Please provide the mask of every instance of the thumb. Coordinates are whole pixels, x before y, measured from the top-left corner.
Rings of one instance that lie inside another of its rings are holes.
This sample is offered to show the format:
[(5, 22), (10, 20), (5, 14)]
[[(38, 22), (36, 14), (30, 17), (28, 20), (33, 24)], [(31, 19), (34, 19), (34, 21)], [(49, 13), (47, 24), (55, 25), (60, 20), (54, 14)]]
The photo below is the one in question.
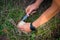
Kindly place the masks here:
[(30, 15), (32, 13), (33, 9), (30, 9), (27, 13), (27, 15)]

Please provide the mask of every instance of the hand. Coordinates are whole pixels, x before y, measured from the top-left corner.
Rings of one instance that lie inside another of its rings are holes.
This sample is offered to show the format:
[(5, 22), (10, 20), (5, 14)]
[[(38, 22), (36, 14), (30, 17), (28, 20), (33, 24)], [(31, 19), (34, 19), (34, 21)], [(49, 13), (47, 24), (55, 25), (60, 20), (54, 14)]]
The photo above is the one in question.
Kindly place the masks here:
[(31, 13), (35, 13), (37, 11), (33, 11), (36, 10), (39, 6), (38, 5), (34, 3), (34, 4), (29, 5), (26, 9), (27, 16), (28, 15)]
[(30, 23), (26, 23), (23, 25), (19, 25), (18, 28), (23, 32), (27, 32), (27, 33), (31, 32), (30, 27)]

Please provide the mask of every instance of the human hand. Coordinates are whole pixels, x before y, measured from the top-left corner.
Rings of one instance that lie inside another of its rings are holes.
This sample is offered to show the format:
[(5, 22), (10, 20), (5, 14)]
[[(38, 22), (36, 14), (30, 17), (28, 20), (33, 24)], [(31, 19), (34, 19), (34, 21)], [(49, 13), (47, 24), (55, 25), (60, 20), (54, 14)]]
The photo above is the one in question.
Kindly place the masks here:
[(31, 32), (30, 27), (30, 23), (24, 23), (23, 25), (19, 24), (18, 24), (17, 28), (18, 26), (19, 30), (21, 30), (23, 32), (27, 32), (27, 33)]
[(35, 13), (36, 11), (34, 10), (38, 9), (39, 6), (38, 5), (34, 3), (35, 4), (32, 4), (28, 6), (27, 7), (25, 11), (26, 11), (27, 15), (32, 14), (30, 13)]

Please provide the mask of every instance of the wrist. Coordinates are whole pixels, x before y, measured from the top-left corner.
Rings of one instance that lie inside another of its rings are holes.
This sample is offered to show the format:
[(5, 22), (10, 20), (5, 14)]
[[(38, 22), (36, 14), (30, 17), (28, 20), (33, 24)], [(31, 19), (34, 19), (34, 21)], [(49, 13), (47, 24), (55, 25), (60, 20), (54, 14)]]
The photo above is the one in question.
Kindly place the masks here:
[(33, 23), (30, 23), (30, 27), (31, 31), (36, 31), (36, 28), (31, 24)]
[(36, 2), (34, 4), (38, 6), (44, 1), (42, 0), (36, 0)]
[(36, 21), (31, 24), (36, 28), (38, 27), (38, 23)]

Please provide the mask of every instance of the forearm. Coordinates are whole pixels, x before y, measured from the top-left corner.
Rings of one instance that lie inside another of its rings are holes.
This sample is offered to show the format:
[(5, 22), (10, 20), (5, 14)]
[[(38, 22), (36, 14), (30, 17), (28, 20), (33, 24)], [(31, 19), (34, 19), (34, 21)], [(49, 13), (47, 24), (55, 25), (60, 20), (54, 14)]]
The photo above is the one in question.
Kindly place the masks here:
[(54, 4), (56, 3), (53, 3), (50, 8), (47, 9), (37, 20), (33, 22), (33, 24), (36, 28), (45, 23), (49, 20), (54, 16), (57, 14), (58, 9), (57, 5)]
[(56, 5), (60, 7), (60, 0), (54, 0), (52, 0), (56, 2), (54, 3), (58, 4)]
[(44, 0), (36, 0), (36, 3), (40, 3)]
[(35, 4), (39, 6), (43, 1), (44, 0), (36, 0)]

